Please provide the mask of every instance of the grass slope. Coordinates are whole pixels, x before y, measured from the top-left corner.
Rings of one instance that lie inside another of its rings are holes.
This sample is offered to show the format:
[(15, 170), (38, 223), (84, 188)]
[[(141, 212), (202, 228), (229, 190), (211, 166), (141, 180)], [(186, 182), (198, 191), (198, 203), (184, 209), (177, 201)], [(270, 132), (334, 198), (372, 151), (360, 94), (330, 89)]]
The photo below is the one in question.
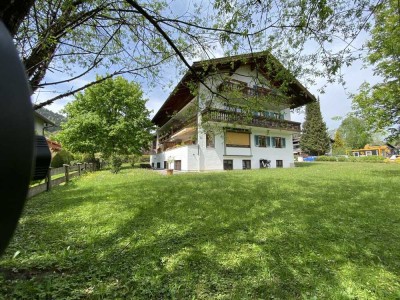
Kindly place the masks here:
[(103, 171), (75, 180), (67, 186), (56, 188), (30, 200), (13, 241), (0, 262), (0, 296), (6, 299), (123, 299), (140, 298), (295, 299), (400, 299), (400, 169), (398, 165), (351, 163), (316, 163), (293, 169), (277, 169), (163, 176), (148, 170), (123, 170), (118, 176)]

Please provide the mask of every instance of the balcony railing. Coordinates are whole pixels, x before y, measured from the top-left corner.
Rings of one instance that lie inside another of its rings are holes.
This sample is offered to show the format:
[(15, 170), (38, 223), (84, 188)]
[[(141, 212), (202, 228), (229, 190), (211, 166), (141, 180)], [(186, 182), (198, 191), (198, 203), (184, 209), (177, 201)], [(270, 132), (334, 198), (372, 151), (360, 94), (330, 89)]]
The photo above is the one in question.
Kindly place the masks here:
[(223, 122), (251, 126), (267, 128), (294, 131), (300, 132), (300, 123), (286, 120), (281, 120), (269, 118), (261, 116), (251, 116), (241, 113), (212, 108), (207, 110), (203, 111), (203, 116), (206, 121)]
[(221, 92), (226, 92), (230, 93), (235, 91), (238, 92), (244, 96), (255, 97), (264, 97), (272, 92), (271, 91), (271, 90), (264, 87), (259, 86), (255, 87), (248, 87), (246, 83), (237, 81), (233, 82), (224, 82), (218, 87), (218, 91)]

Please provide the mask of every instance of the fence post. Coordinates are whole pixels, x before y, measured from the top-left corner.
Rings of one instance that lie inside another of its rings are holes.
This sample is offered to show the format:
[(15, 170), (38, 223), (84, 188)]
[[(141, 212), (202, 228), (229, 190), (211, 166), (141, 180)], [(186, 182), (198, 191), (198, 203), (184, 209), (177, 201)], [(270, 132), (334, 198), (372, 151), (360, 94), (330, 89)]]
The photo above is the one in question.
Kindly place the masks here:
[(46, 191), (50, 191), (51, 189), (51, 171), (52, 167), (49, 167), (48, 172), (46, 178)]
[(77, 163), (78, 169), (78, 176), (81, 176), (81, 167), (82, 163)]
[(87, 163), (85, 161), (84, 165), (84, 169), (86, 174), (87, 168)]
[(66, 183), (70, 182), (69, 181), (69, 165), (65, 164), (63, 164), (63, 165), (65, 169), (65, 173)]

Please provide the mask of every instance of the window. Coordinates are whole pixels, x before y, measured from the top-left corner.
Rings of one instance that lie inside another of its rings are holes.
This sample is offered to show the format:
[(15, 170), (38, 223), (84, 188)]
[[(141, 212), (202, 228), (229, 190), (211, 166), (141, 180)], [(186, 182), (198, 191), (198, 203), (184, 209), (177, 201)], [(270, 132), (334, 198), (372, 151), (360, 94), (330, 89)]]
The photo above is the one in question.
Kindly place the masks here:
[(242, 168), (245, 169), (251, 169), (251, 160), (242, 160)]
[(353, 155), (357, 157), (359, 156), (359, 152), (354, 152)]
[(164, 161), (164, 169), (168, 169), (168, 165), (167, 161)]
[(224, 170), (233, 170), (233, 160), (224, 160), (223, 163)]
[(211, 132), (207, 132), (206, 135), (206, 147), (213, 148), (215, 147), (215, 135)]
[(237, 90), (238, 91), (242, 91), (247, 87), (247, 83), (238, 80), (232, 79), (222, 82), (218, 89), (220, 92), (227, 91), (233, 91)]
[(279, 168), (283, 168), (283, 160), (276, 160), (276, 167)]
[(154, 162), (150, 165), (152, 165), (152, 168), (154, 168)]
[(250, 133), (248, 132), (235, 132), (227, 131), (225, 134), (225, 140), (226, 146), (231, 147), (239, 147), (250, 148)]
[(160, 162), (157, 162), (157, 169), (160, 169)]
[(271, 137), (272, 147), (275, 148), (285, 148), (286, 146), (286, 139), (281, 137)]
[(271, 161), (266, 159), (260, 159), (260, 169), (265, 168), (269, 168), (270, 166)]
[(267, 138), (266, 136), (256, 135), (255, 136), (255, 146), (258, 147), (267, 147)]
[(373, 156), (372, 151), (366, 151), (366, 156), (372, 156), (372, 154)]

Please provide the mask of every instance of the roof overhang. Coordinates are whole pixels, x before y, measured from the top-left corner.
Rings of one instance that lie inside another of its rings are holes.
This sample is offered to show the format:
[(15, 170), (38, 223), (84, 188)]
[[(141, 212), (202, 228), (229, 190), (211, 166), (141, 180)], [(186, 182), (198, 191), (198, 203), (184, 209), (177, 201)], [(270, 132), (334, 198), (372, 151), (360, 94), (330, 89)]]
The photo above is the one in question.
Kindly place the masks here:
[[(273, 55), (268, 52), (258, 52), (249, 54), (213, 59), (202, 61), (194, 62), (191, 67), (194, 72), (188, 71), (181, 80), (153, 118), (152, 122), (159, 127), (163, 126), (176, 112), (178, 112), (195, 97), (191, 90), (194, 84), (198, 84), (200, 78), (202, 79), (212, 71), (227, 71), (233, 74), (241, 65), (249, 65), (253, 68), (258, 68), (263, 76), (278, 84), (274, 78), (274, 74), (271, 74), (271, 70), (267, 71), (265, 66), (267, 62), (273, 62), (275, 73), (279, 72), (283, 70), (289, 74), (289, 72)], [(310, 93), (297, 79), (293, 78), (288, 86), (288, 92), (290, 107), (291, 109), (299, 107), (316, 100), (315, 96)]]
[(44, 123), (55, 126), (55, 123), (50, 120), (36, 111), (34, 111), (34, 116), (37, 118), (41, 119), (43, 122)]

